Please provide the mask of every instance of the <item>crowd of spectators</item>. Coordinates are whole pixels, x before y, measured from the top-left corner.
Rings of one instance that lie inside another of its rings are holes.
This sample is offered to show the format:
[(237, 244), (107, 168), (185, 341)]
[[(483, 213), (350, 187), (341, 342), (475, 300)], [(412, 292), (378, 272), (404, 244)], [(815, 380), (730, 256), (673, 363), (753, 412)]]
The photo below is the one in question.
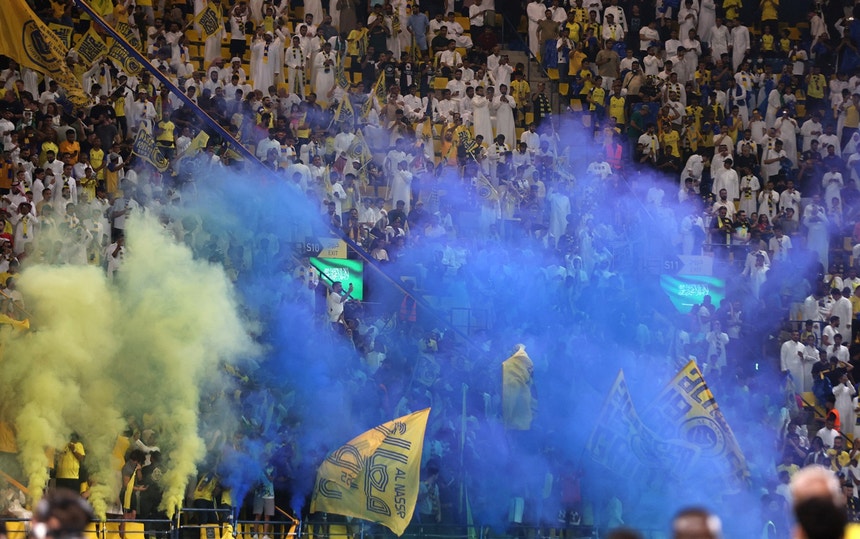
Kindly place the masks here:
[[(523, 327), (522, 320), (549, 311), (558, 315), (550, 330), (576, 324), (547, 348), (570, 355), (593, 339), (615, 343), (615, 331), (635, 337), (623, 347), (661, 353), (675, 367), (694, 355), (719, 395), (763, 417), (756, 427), (778, 441), (779, 462), (751, 463), (754, 478), (768, 489), (765, 521), (788, 504), (788, 477), (807, 462), (831, 465), (857, 494), (860, 472), (850, 443), (855, 433), (854, 364), (860, 279), (853, 265), (860, 242), (860, 23), (850, 2), (743, 2), (739, 0), (518, 2), (482, 0), (437, 2), (305, 0), (303, 8), (286, 1), (221, 1), (222, 26), (206, 39), (193, 21), (206, 2), (115, 0), (105, 19), (131, 25), (151, 63), (197, 105), (188, 106), (148, 72), (128, 73), (106, 58), (88, 66), (73, 49), (66, 58), (91, 98), (86, 107), (73, 107), (57, 83), (6, 58), (0, 76), (0, 131), (4, 150), (0, 174), (4, 313), (22, 318), (26, 300), (15, 289), (15, 273), (32, 262), (102, 265), (111, 276), (123, 267), (125, 217), (132, 211), (180, 206), (208, 174), (255, 169), (230, 144), (242, 143), (274, 176), (304, 192), (333, 232), (357, 244), (350, 257), (363, 256), (407, 279), (405, 296), (381, 282), (369, 282), (372, 301), (364, 305), (349, 298), (352, 289), (324, 281), (303, 259), (284, 260), (284, 266), (301, 284), (301, 294), (355, 361), (344, 373), (344, 386), (375, 397), (352, 410), (372, 425), (433, 403), (427, 455), (440, 478), (436, 505), (424, 501), (428, 517), (456, 523), (459, 390), (443, 380), (469, 380), (467, 461), (478, 467), (489, 451), (499, 399), (498, 380), (478, 376), (510, 351), (491, 335), (547, 335), (546, 328)], [(675, 317), (644, 297), (635, 276), (655, 245), (663, 252), (709, 257), (728, 284), (726, 299), (714, 305), (709, 298)], [(419, 297), (458, 298), (482, 320), (467, 353), (426, 309)], [(45, 21), (76, 26), (76, 39), (92, 24), (67, 1), (31, 1)], [(755, 402), (749, 395), (769, 363), (789, 380), (776, 403)], [(139, 130), (148, 130), (171, 165), (164, 173), (130, 151)], [(512, 64), (501, 48), (521, 45), (549, 77), (549, 83), (526, 80), (536, 68)], [(811, 395), (828, 420), (813, 437), (806, 405), (793, 397)], [(208, 257), (206, 233), (173, 223), (197, 254)], [(579, 479), (560, 456), (549, 466), (563, 488)], [(206, 502), (215, 500), (216, 487), (207, 469), (197, 484)], [(491, 505), (492, 479), (475, 488), (477, 509)], [(526, 280), (510, 247), (541, 269)], [(281, 468), (268, 473), (273, 489), (292, 489)], [(570, 501), (552, 506), (566, 515), (582, 512), (581, 500)], [(219, 137), (195, 107), (219, 123), (235, 140)], [(509, 22), (523, 31), (504, 45), (498, 37)], [(225, 246), (221, 260), (235, 275), (242, 267)], [(285, 441), (280, 458), (297, 458)], [(553, 92), (563, 98), (561, 109), (553, 110)], [(782, 333), (767, 324), (773, 320), (786, 324)]]

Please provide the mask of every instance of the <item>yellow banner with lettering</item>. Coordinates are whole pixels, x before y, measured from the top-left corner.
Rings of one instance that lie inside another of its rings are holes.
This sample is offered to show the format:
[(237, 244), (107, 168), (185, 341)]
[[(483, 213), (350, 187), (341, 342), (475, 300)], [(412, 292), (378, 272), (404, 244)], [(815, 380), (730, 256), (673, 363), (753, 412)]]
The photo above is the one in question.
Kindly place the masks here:
[(427, 408), (386, 423), (363, 433), (328, 455), (318, 470), (311, 505), (311, 512), (326, 512), (355, 517), (382, 524), (401, 536), (412, 519), (419, 488), (421, 459), (425, 430), (431, 408)]
[(690, 360), (667, 385), (651, 405), (648, 411), (649, 417), (653, 417), (656, 423), (675, 427), (675, 431), (666, 434), (697, 446), (701, 450), (701, 458), (715, 458), (725, 462), (733, 480), (731, 487), (738, 487), (745, 483), (749, 473), (745, 459), (734, 435), (695, 361)]
[[(140, 73), (143, 68), (141, 64), (131, 55), (123, 44), (112, 38), (107, 54), (115, 63), (120, 68), (127, 74), (132, 76)], [(141, 42), (132, 29), (130, 25), (120, 22), (115, 27), (115, 29), (131, 47), (139, 51), (141, 50)]]
[(66, 48), (67, 49), (71, 48), (72, 42), (72, 38), (74, 31), (74, 27), (56, 23), (48, 23), (48, 27), (58, 36)]
[(86, 104), (87, 100), (80, 82), (65, 62), (65, 57), (68, 50), (61, 38), (36, 16), (24, 0), (7, 0), (3, 5), (3, 15), (0, 19), (0, 53), (15, 59), (21, 65), (47, 75), (58, 82), (61, 87), (66, 90), (69, 100), (76, 105)]
[(154, 138), (144, 129), (139, 129), (133, 145), (133, 153), (153, 165), (158, 170), (162, 172), (166, 171), (171, 163), (167, 160), (158, 147)]
[(223, 19), (220, 6), (215, 6), (210, 2), (208, 2), (204, 9), (195, 17), (195, 21), (200, 27), (203, 39), (207, 39), (217, 33), (223, 26)]
[(645, 426), (638, 415), (628, 389), (623, 371), (619, 371), (615, 381), (607, 396), (586, 447), (592, 459), (613, 472), (629, 479), (633, 477), (646, 482), (668, 474), (674, 477), (681, 477), (689, 464), (695, 461), (699, 453), (698, 448), (691, 444), (675, 440), (666, 441)]
[(101, 36), (95, 30), (92, 25), (86, 33), (82, 35), (77, 44), (77, 51), (80, 58), (87, 64), (91, 66), (97, 62), (107, 52), (107, 46)]

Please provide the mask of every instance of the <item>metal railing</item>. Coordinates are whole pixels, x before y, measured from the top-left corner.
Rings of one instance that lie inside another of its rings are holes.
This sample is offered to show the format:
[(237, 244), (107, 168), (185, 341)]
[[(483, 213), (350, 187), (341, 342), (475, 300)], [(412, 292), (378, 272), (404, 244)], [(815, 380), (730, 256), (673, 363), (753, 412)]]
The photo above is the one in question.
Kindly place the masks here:
[[(348, 519), (338, 516), (331, 518), (317, 516), (305, 521), (279, 521), (225, 520), (211, 524), (201, 524), (193, 522), (200, 514), (209, 513), (208, 518), (222, 517), (231, 510), (197, 509), (185, 508), (172, 519), (140, 519), (130, 520), (113, 518), (91, 523), (83, 535), (85, 539), (260, 539), (266, 537), (270, 539), (369, 539), (392, 534), (381, 525), (358, 519)], [(560, 525), (555, 527), (512, 523), (501, 529), (475, 524), (420, 523), (418, 517), (409, 526), (401, 537), (412, 539), (486, 539), (503, 535), (541, 539), (570, 539), (598, 537), (598, 527), (591, 525)], [(0, 522), (5, 523), (8, 531), (8, 539), (28, 539), (30, 520), (18, 518), (0, 518)]]

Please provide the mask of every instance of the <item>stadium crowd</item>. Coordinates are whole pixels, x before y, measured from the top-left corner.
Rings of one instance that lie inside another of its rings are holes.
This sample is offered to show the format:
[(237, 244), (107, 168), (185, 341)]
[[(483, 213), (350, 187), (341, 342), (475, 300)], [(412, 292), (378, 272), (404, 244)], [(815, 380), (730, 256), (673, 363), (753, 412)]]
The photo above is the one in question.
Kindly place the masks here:
[[(187, 105), (145, 70), (132, 74), (106, 56), (89, 65), (73, 47), (66, 59), (90, 98), (87, 107), (73, 107), (59, 84), (6, 58), (0, 76), (2, 275), (5, 314), (21, 319), (27, 301), (15, 288), (15, 273), (33, 262), (101, 265), (111, 275), (122, 270), (126, 216), (145, 207), (159, 212), (190, 197), (200, 178), (226, 169), (253, 170), (205, 121), (198, 106), (256, 156), (271, 173), (300, 189), (332, 229), (364, 249), (359, 253), (407, 278), (407, 294), (385, 292), (382, 282), (369, 283), (371, 301), (362, 306), (339, 283), (327, 287), (305, 259), (284, 255), (284, 268), (302, 283), (300, 293), (352, 358), (349, 386), (375, 397), (352, 410), (377, 423), (434, 404), (434, 418), (428, 428), (427, 477), (417, 512), (424, 521), (462, 522), (455, 505), (459, 389), (443, 383), (449, 368), (472, 385), (465, 452), (476, 467), (489, 448), (500, 392), (498, 381), (481, 375), (511, 347), (487, 336), (506, 329), (520, 337), (537, 331), (516, 325), (536, 304), (582, 326), (557, 342), (557, 351), (571, 352), (590, 339), (609, 340), (615, 330), (632, 336), (636, 352), (657, 351), (679, 366), (694, 355), (720, 398), (762, 413), (758, 428), (777, 441), (778, 462), (750, 462), (752, 477), (766, 489), (761, 515), (785, 534), (790, 477), (806, 463), (822, 464), (840, 473), (853, 512), (860, 483), (859, 450), (853, 450), (860, 280), (853, 262), (860, 253), (860, 21), (851, 2), (704, 0), (629, 2), (622, 0), (505, 1), (307, 0), (298, 8), (285, 0), (222, 1), (216, 28), (204, 28), (198, 15), (213, 6), (201, 1), (115, 0), (105, 20), (129, 25), (151, 63), (197, 105)], [(651, 240), (678, 254), (711, 256), (728, 285), (726, 299), (714, 305), (709, 297), (678, 317), (659, 316), (636, 296), (634, 276)], [(485, 327), (472, 336), (478, 350), (470, 360), (411, 293), (438, 298), (458, 297), (486, 317)], [(157, 486), (157, 434), (143, 423), (131, 426), (118, 450), (123, 478)], [(552, 471), (563, 494), (532, 519), (580, 523), (584, 509), (576, 473), (560, 460)], [(74, 43), (94, 25), (68, 1), (30, 1), (44, 21), (76, 27)], [(216, 455), (209, 460), (188, 499), (197, 507), (212, 507), (219, 498)], [(76, 439), (58, 454), (57, 478), (81, 484), (84, 445)], [(269, 475), (257, 490), (253, 515), (272, 517), (275, 491), (289, 491), (291, 479)], [(768, 362), (788, 377), (772, 403), (758, 402), (750, 396)], [(206, 232), (183, 221), (168, 225), (201, 256), (216, 257)], [(151, 134), (170, 167), (162, 171), (131, 151), (140, 130)], [(543, 269), (535, 280), (518, 277), (505, 245), (530, 253)], [(140, 499), (124, 503), (124, 511), (150, 517), (157, 513), (157, 489), (138, 488)], [(523, 46), (534, 65), (512, 64), (503, 48)], [(220, 260), (239, 278), (242, 266), (224, 242)], [(620, 515), (597, 507), (590, 518), (611, 526)], [(815, 404), (826, 413), (814, 434), (807, 412)], [(490, 488), (475, 487), (475, 505), (489, 504)], [(527, 76), (540, 69), (549, 79), (532, 85)], [(293, 459), (288, 435), (278, 456)]]

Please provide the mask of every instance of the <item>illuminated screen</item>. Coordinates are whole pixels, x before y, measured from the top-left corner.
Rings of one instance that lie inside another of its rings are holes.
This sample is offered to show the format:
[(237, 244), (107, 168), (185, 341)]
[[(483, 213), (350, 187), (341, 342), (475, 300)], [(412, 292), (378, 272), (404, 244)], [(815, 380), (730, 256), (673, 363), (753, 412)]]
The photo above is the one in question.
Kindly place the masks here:
[(351, 297), (358, 300), (363, 300), (363, 262), (358, 260), (323, 258), (311, 257), (309, 260), (311, 265), (315, 267), (320, 273), (320, 277), (325, 284), (329, 285), (333, 282), (340, 281), (345, 291), (351, 283), (354, 287)]
[(704, 296), (711, 295), (713, 305), (719, 306), (720, 302), (725, 296), (725, 280), (711, 276), (691, 275), (673, 275), (661, 274), (660, 280), (661, 287), (679, 312), (688, 313), (693, 305), (702, 303)]

